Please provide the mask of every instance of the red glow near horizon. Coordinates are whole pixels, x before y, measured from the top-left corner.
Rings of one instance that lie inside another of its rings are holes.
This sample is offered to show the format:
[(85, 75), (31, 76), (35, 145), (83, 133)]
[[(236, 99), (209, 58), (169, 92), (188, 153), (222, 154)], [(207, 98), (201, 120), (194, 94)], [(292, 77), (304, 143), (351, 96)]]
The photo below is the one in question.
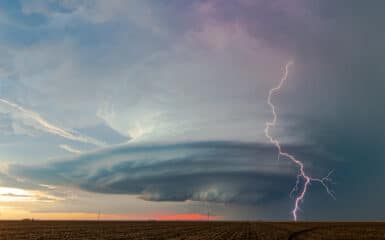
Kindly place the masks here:
[(156, 217), (157, 220), (170, 221), (198, 221), (217, 220), (221, 218), (218, 216), (211, 216), (205, 215), (198, 213), (187, 213), (185, 214), (181, 214), (165, 215), (161, 215)]

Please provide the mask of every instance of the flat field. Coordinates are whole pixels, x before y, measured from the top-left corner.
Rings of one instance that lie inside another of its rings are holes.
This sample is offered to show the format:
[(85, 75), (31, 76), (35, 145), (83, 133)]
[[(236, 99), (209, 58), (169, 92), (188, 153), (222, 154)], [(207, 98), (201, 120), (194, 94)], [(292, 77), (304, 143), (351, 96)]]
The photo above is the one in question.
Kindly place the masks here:
[(6, 239), (13, 240), (27, 240), (83, 239), (121, 239), (144, 240), (148, 239), (153, 240), (199, 240), (243, 240), (256, 239), (260, 240), (283, 239), (322, 239), (329, 240), (337, 239), (346, 240), (365, 239), (385, 240), (385, 223), (375, 222), (371, 223), (367, 222), (358, 223), (338, 222), (305, 222), (301, 223), (281, 222), (181, 222), (147, 221), (99, 221), (0, 221), (0, 240)]

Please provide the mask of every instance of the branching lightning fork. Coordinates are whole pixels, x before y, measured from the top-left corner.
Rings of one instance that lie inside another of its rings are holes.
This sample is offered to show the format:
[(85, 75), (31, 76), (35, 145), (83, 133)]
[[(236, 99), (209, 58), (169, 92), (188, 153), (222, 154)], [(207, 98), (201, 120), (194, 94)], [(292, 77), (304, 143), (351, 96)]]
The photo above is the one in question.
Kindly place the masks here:
[[(294, 207), (291, 213), (292, 213), (294, 220), (297, 221), (297, 215), (299, 208), (300, 203), (304, 200), (306, 193), (311, 182), (317, 182), (321, 184), (326, 190), (329, 195), (335, 199), (334, 193), (330, 189), (327, 184), (332, 181), (330, 177), (333, 171), (329, 172), (329, 174), (322, 178), (314, 178), (310, 176), (306, 173), (305, 168), (303, 162), (292, 155), (282, 150), (281, 144), (278, 140), (274, 138), (270, 135), (269, 130), (276, 125), (277, 119), (277, 114), (274, 105), (271, 100), (273, 94), (279, 91), (288, 77), (289, 68), (293, 65), (293, 61), (289, 61), (285, 66), (283, 75), (278, 85), (270, 90), (267, 100), (267, 103), (270, 107), (273, 115), (273, 119), (267, 123), (264, 131), (266, 136), (272, 144), (274, 144), (278, 151), (278, 159), (282, 156), (288, 159), (298, 166), (299, 172), (297, 178), (296, 183), (290, 194), (291, 196), (298, 191), (297, 197), (295, 199)], [(302, 179), (304, 181), (302, 188), (299, 187)]]

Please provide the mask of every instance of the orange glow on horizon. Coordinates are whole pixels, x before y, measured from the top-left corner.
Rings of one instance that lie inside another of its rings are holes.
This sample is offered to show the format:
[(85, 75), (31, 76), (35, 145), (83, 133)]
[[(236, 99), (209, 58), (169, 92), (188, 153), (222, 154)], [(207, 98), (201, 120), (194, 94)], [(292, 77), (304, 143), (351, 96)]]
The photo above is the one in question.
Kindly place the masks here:
[(188, 213), (186, 214), (180, 214), (166, 215), (158, 216), (156, 219), (164, 221), (200, 221), (213, 220), (217, 220), (221, 218), (218, 216), (209, 216), (197, 213)]
[[(33, 212), (25, 211), (21, 209), (7, 207), (2, 209), (0, 220), (19, 220), (24, 219), (47, 220), (98, 220), (98, 213), (74, 212)], [(133, 221), (137, 220), (140, 221), (154, 220), (161, 221), (197, 221), (218, 220), (222, 218), (219, 216), (210, 216), (208, 219), (208, 216), (203, 214), (197, 213), (188, 213), (180, 214), (174, 213), (170, 214), (166, 213), (158, 214), (105, 214), (101, 213), (99, 217), (100, 221), (122, 221), (126, 220)]]

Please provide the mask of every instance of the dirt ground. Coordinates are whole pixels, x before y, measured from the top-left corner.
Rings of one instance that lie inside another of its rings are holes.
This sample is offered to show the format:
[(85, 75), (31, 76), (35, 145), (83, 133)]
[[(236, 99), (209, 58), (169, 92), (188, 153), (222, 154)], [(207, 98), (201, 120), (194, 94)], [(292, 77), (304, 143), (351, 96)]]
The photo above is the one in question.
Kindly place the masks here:
[(378, 239), (385, 240), (385, 223), (348, 223), (340, 222), (336, 223), (322, 222), (302, 223), (280, 222), (180, 222), (146, 221), (137, 222), (129, 221), (125, 222), (81, 221), (0, 221), (0, 240), (7, 239), (11, 240), (26, 239), (52, 240), (59, 239), (104, 239), (163, 240), (167, 239), (178, 240), (196, 240), (200, 239), (205, 240), (240, 240), (257, 239), (261, 240), (280, 239), (323, 239), (327, 240), (340, 239), (348, 240), (363, 239)]

